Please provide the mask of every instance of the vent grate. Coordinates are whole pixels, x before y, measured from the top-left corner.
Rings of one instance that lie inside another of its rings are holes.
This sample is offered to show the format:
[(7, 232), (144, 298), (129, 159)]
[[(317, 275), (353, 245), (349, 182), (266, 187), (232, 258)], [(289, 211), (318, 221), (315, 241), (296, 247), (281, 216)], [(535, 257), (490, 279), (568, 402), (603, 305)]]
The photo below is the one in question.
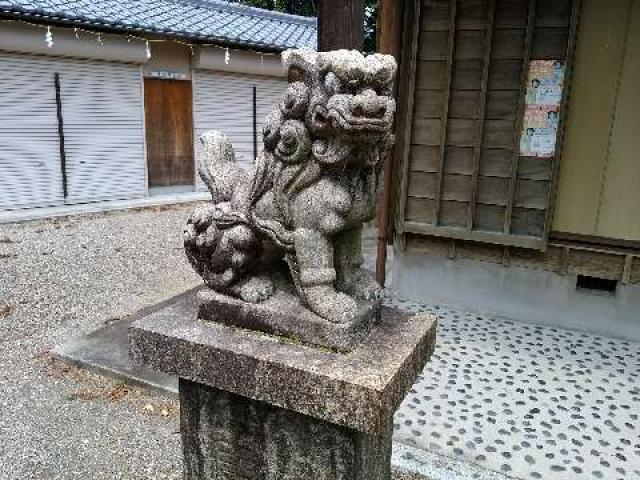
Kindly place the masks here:
[(577, 275), (576, 289), (608, 293), (615, 294), (617, 287), (618, 281), (616, 280), (602, 278), (584, 275)]

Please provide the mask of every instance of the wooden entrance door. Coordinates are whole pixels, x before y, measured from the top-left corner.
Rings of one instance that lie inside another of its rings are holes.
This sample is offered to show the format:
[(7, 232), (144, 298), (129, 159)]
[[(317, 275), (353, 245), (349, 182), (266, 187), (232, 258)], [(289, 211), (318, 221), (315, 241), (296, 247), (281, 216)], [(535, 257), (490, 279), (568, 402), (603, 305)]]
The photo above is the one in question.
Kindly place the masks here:
[(195, 176), (193, 141), (192, 102), (192, 86), (190, 81), (155, 79), (146, 78), (145, 83), (145, 104), (148, 174), (149, 186), (194, 185)]

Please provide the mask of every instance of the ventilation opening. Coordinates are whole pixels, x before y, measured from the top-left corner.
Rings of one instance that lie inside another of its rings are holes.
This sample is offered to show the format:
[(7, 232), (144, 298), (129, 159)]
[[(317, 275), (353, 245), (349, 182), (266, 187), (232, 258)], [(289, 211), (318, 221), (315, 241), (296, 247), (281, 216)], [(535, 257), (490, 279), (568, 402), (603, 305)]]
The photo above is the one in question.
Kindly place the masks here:
[(578, 275), (577, 279), (576, 288), (579, 290), (586, 290), (596, 292), (600, 292), (612, 294), (615, 294), (618, 282), (617, 280), (606, 279), (597, 277), (593, 277), (584, 275)]

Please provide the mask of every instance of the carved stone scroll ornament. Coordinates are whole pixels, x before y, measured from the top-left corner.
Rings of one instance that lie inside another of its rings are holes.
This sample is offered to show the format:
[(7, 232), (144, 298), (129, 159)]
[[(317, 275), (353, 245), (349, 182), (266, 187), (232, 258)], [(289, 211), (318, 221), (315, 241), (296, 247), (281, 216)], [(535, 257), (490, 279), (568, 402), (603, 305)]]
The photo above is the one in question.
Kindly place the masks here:
[[(372, 276), (362, 268), (361, 237), (362, 224), (374, 218), (376, 193), (383, 159), (393, 144), (392, 127), (396, 104), (392, 96), (396, 65), (392, 56), (376, 54), (366, 56), (356, 51), (344, 50), (320, 53), (304, 50), (290, 50), (283, 53), (283, 61), (288, 73), (289, 86), (284, 98), (267, 117), (263, 131), (263, 146), (252, 172), (247, 172), (236, 163), (233, 147), (222, 132), (208, 132), (203, 135), (198, 172), (212, 194), (212, 202), (196, 208), (189, 220), (184, 235), (186, 253), (192, 265), (213, 291), (253, 304), (264, 304), (284, 290), (295, 297), (314, 315), (333, 324), (345, 324), (365, 315), (373, 315), (379, 288)], [(289, 307), (285, 295), (282, 305), (282, 311)]]

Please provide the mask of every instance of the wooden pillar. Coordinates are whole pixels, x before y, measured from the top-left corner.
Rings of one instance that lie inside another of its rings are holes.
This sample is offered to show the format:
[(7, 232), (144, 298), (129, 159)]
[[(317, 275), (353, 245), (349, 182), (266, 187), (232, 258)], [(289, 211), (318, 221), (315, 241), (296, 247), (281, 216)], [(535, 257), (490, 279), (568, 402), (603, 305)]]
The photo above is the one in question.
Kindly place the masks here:
[(405, 0), (380, 0), (379, 3), (377, 33), (378, 52), (393, 55), (398, 63), (400, 62), (400, 57), (402, 38), (402, 30)]
[[(394, 195), (394, 187), (397, 182), (397, 163), (394, 159), (394, 155), (390, 154), (384, 159), (383, 176), (383, 187), (377, 202), (377, 221), (378, 233), (376, 267), (376, 279), (383, 287), (386, 279), (387, 245), (393, 236), (393, 221), (395, 209)], [(403, 26), (405, 7), (405, 0), (380, 0), (379, 5), (377, 39), (377, 52), (393, 55), (400, 66), (401, 61)], [(396, 96), (399, 81), (396, 79)], [(410, 3), (416, 0), (406, 0)]]
[(364, 0), (320, 0), (318, 12), (318, 51), (327, 51), (339, 49), (351, 49), (362, 50), (364, 46)]

